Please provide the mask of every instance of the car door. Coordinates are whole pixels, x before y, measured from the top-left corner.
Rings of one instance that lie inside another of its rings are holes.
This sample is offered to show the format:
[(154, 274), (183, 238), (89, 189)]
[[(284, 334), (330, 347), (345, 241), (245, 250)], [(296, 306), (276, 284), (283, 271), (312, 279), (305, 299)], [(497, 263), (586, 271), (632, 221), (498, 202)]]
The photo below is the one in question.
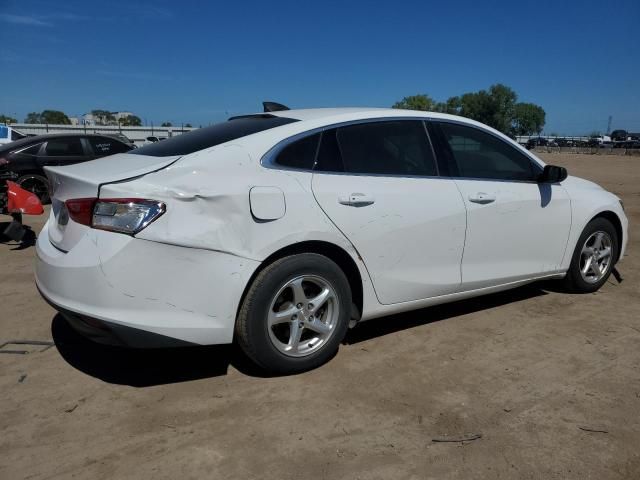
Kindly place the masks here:
[(564, 254), (571, 224), (570, 199), (560, 184), (541, 184), (536, 181), (543, 168), (522, 151), (494, 133), (476, 126), (452, 122), (431, 122), (429, 128), (435, 143), (438, 157), (459, 188), (467, 208), (467, 228), (462, 267), (462, 290), (469, 290), (507, 283), (557, 272)]
[(454, 181), (439, 176), (424, 124), (421, 120), (386, 120), (353, 124), (325, 130), (322, 135), (312, 178), (312, 189), (318, 203), (331, 220), (353, 244), (362, 258), (370, 275), (379, 301), (384, 305), (427, 298), (452, 293), (458, 289), (461, 281), (460, 266), (463, 251), (466, 216), (464, 204)]
[(43, 166), (63, 166), (83, 162), (91, 159), (87, 148), (84, 143), (82, 138), (78, 136), (71, 136), (67, 137), (58, 137), (49, 139), (46, 143), (39, 157), (39, 163)]

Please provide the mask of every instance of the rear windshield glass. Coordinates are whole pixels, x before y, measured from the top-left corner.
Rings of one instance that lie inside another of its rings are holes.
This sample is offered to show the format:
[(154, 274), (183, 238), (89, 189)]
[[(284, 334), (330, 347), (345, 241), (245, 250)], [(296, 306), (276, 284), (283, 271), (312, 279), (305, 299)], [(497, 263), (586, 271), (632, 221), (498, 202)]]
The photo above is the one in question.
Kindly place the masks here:
[(143, 155), (163, 157), (184, 155), (208, 148), (255, 133), (298, 121), (294, 119), (267, 115), (257, 115), (235, 118), (228, 121), (182, 134), (172, 138), (136, 149), (128, 153)]

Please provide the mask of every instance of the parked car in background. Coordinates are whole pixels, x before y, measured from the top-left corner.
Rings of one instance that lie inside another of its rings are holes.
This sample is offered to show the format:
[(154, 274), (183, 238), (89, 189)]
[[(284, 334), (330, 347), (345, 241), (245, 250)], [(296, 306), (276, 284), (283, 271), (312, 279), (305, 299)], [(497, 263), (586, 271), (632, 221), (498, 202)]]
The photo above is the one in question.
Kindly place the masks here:
[(20, 132), (9, 126), (4, 125), (0, 125), (0, 145), (7, 144), (27, 137), (27, 135)]
[(610, 136), (612, 141), (626, 141), (629, 135), (627, 131), (622, 129), (619, 129), (612, 131)]
[(533, 137), (535, 138), (531, 138), (526, 142), (525, 147), (529, 150), (530, 150), (536, 147), (543, 146), (550, 146), (550, 141), (543, 137)]
[(512, 288), (537, 280), (563, 279), (566, 288), (575, 292), (595, 292), (606, 282), (615, 264), (623, 256), (627, 242), (627, 221), (620, 198), (589, 181), (567, 175), (565, 168), (546, 164), (498, 131), (470, 119), (437, 113), (401, 109), (297, 109), (247, 115), (108, 158), (64, 168), (47, 167), (47, 175), (56, 187), (50, 217), (37, 239), (36, 274), (37, 289), (76, 329), (95, 340), (139, 347), (224, 344), (235, 340), (251, 359), (268, 371), (292, 373), (316, 367), (334, 356), (349, 327), (357, 322)]
[(91, 134), (79, 134), (67, 133), (65, 134), (52, 134), (28, 137), (0, 146), (0, 159), (5, 159), (0, 164), (0, 173), (8, 174), (23, 188), (37, 194), (43, 204), (50, 201), (49, 183), (42, 168), (48, 166), (64, 166), (79, 163), (106, 156), (130, 151), (133, 147), (111, 136)]

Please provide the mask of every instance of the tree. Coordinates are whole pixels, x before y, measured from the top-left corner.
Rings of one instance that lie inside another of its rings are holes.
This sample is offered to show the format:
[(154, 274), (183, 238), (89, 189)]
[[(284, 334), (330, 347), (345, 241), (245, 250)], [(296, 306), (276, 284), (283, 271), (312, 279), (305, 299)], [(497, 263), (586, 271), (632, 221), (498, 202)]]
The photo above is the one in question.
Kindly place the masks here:
[(41, 114), (42, 123), (51, 124), (59, 124), (70, 125), (71, 122), (67, 115), (61, 111), (53, 110), (44, 110)]
[(30, 112), (26, 117), (24, 121), (24, 123), (31, 124), (39, 124), (43, 123), (42, 119), (40, 114), (36, 112)]
[(400, 101), (395, 103), (391, 108), (400, 109), (416, 110), (425, 111), (433, 111), (436, 105), (433, 99), (427, 95), (422, 94), (412, 95), (414, 96), (405, 97)]
[(25, 123), (40, 124), (63, 124), (68, 125), (72, 123), (65, 113), (55, 110), (45, 110), (40, 113), (34, 112), (29, 113), (25, 119)]
[(173, 126), (171, 122), (163, 122), (161, 125), (161, 127), (171, 127)]
[(139, 126), (143, 125), (141, 120), (138, 116), (134, 115), (129, 115), (120, 119), (120, 124), (124, 126)]
[(517, 94), (511, 88), (502, 84), (494, 84), (487, 90), (464, 93), (463, 95), (450, 97), (446, 102), (435, 102), (429, 96), (424, 94), (406, 97), (394, 104), (392, 108), (407, 108), (419, 110), (429, 110), (458, 115), (473, 119), (490, 126), (508, 135), (523, 135), (528, 133), (516, 133), (520, 131), (541, 132), (545, 122), (545, 111), (540, 107), (530, 103), (517, 104)]
[(544, 109), (537, 105), (530, 103), (517, 103), (514, 107), (514, 113), (512, 123), (512, 131), (514, 135), (526, 135), (541, 134), (545, 122), (546, 115)]
[(114, 115), (109, 111), (101, 109), (95, 109), (90, 112), (92, 116), (96, 119), (97, 124), (107, 125), (116, 123), (116, 119)]
[(17, 119), (13, 118), (14, 117), (7, 116), (3, 114), (0, 114), (0, 123), (8, 124), (17, 123)]
[(184, 127), (191, 128), (193, 128), (191, 124), (189, 123), (188, 123), (184, 125)]

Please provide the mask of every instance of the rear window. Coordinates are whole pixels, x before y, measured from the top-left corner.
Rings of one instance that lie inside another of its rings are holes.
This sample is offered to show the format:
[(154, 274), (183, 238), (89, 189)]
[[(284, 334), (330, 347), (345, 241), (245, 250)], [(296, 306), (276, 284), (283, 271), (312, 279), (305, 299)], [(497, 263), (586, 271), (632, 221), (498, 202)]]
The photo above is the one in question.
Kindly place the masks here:
[(257, 115), (234, 118), (228, 121), (182, 134), (164, 141), (145, 146), (132, 151), (129, 153), (140, 155), (156, 156), (160, 157), (185, 155), (221, 144), (230, 141), (249, 135), (297, 121), (293, 119), (268, 115)]

